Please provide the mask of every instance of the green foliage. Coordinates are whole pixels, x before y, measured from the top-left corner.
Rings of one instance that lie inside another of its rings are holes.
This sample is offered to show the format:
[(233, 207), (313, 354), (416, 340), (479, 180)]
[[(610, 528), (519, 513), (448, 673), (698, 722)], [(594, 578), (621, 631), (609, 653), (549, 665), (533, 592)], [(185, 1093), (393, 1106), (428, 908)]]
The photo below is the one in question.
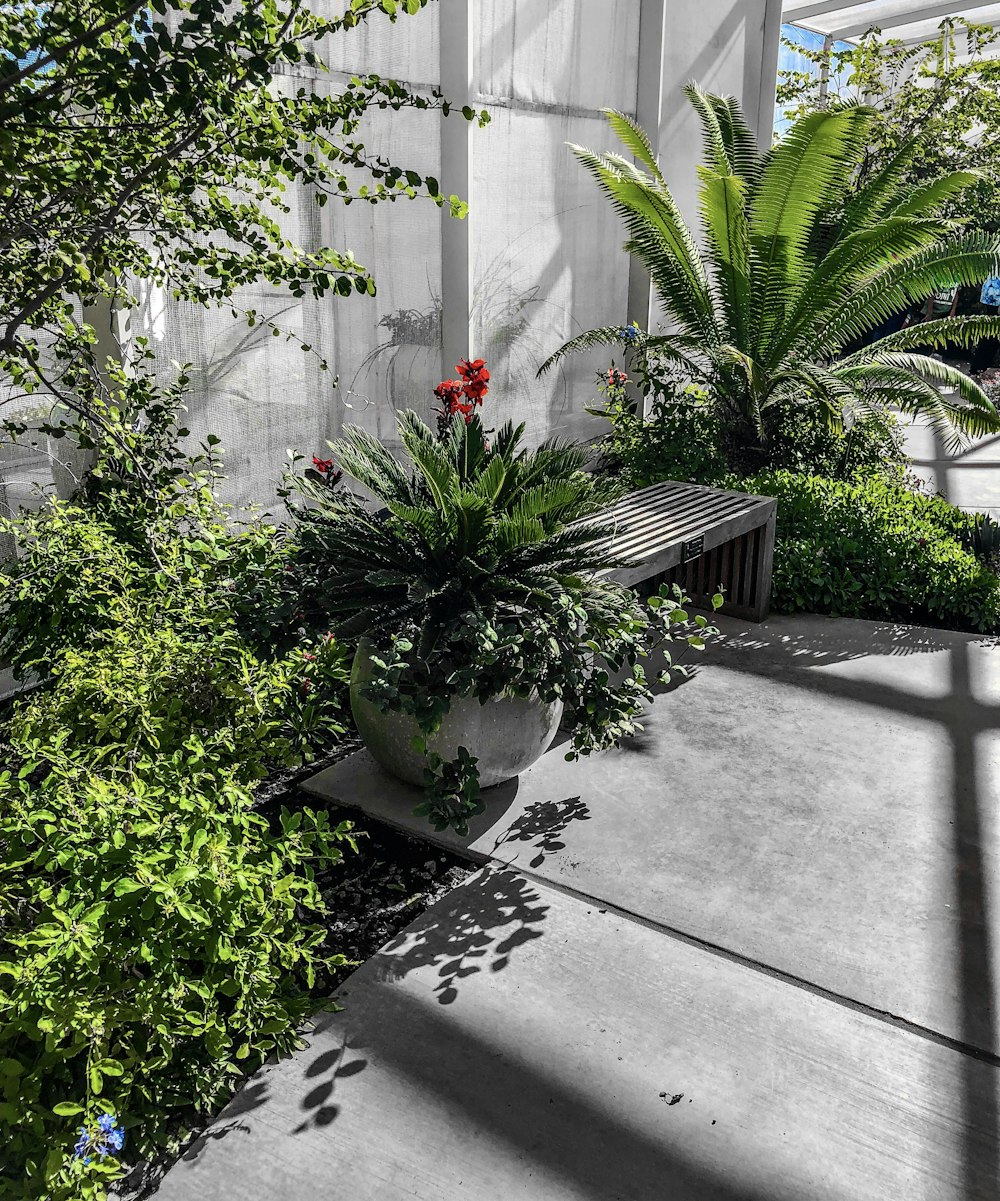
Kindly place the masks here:
[[(0, 573), (0, 655), (41, 685), (17, 704), (0, 737), (8, 770), (0, 773), (0, 840), (6, 864), (0, 911), (0, 1120), (6, 1128), (2, 1195), (40, 1201), (100, 1198), (122, 1167), (116, 1154), (86, 1162), (72, 1153), (80, 1126), (93, 1130), (101, 1114), (116, 1116), (126, 1128), (126, 1156), (133, 1160), (169, 1146), (193, 1108), (208, 1113), (224, 1099), (241, 1073), (294, 1046), (318, 974), (343, 961), (326, 952), (313, 864), (338, 862), (350, 829), (309, 813), (285, 814), (275, 829), (253, 811), (249, 788), (272, 763), (296, 763), (342, 734), (347, 678), (344, 649), (331, 638), (300, 638), (279, 655), (263, 639), (280, 607), (289, 565), (286, 541), (263, 523), (235, 524), (213, 495), (214, 474), (171, 450), (155, 431), (146, 442), (121, 413), (110, 412), (97, 443), (97, 469), (76, 503), (51, 502), (41, 513), (8, 523), (25, 553)], [(138, 483), (128, 465), (143, 461), (148, 480)], [(129, 454), (119, 457), (124, 437), (135, 438)]]
[[(947, 344), (966, 346), (1000, 331), (1000, 317), (948, 317), (888, 335), (851, 354), (845, 349), (898, 312), (944, 286), (978, 283), (998, 270), (1000, 237), (963, 232), (940, 212), (974, 182), (976, 174), (960, 170), (921, 187), (906, 183), (905, 169), (919, 152), (919, 139), (905, 144), (860, 193), (854, 190), (855, 171), (876, 117), (861, 105), (806, 114), (776, 146), (761, 153), (735, 101), (707, 95), (693, 86), (686, 89), (704, 130), (706, 165), (699, 168), (702, 239), (698, 244), (685, 224), (642, 131), (627, 115), (608, 111), (609, 123), (639, 165), (623, 154), (573, 150), (621, 215), (629, 236), (626, 249), (643, 260), (674, 333), (629, 337), (627, 345), (654, 365), (675, 367), (713, 398), (733, 460), (745, 471), (766, 462), (767, 447), (792, 411), (837, 429), (853, 416), (895, 409), (923, 415), (948, 444), (1000, 428), (1000, 416), (977, 382), (926, 352)], [(576, 348), (626, 344), (619, 326), (585, 332), (558, 349), (541, 370)]]
[(822, 108), (853, 102), (859, 94), (876, 113), (857, 170), (857, 184), (864, 188), (909, 140), (919, 137), (919, 150), (904, 170), (909, 183), (925, 183), (957, 170), (980, 172), (967, 191), (948, 200), (947, 212), (985, 230), (997, 230), (1000, 207), (1000, 106), (996, 103), (1000, 83), (999, 34), (995, 28), (959, 18), (946, 18), (935, 35), (916, 44), (874, 33), (862, 36), (850, 48), (810, 51), (796, 44), (795, 51), (812, 60), (816, 70), (783, 73), (779, 80), (778, 105), (792, 119)]
[[(219, 761), (243, 783), (262, 777), (267, 762), (295, 762), (343, 735), (347, 674), (344, 647), (329, 638), (315, 638), (302, 631), (279, 657), (267, 649), (258, 633), (269, 630), (274, 598), (287, 579), (289, 564), (282, 537), (261, 522), (233, 528), (207, 485), (195, 479), (188, 490), (165, 493), (161, 512), (147, 531), (148, 541), (127, 541), (91, 506), (53, 501), (40, 514), (9, 523), (26, 552), (0, 575), (0, 660), (9, 663), (22, 678), (43, 677), (51, 684), (38, 698), (36, 720), (45, 728), (61, 728), (82, 754), (131, 763), (137, 758), (184, 754), (193, 779)], [(126, 496), (116, 495), (119, 525), (132, 529)]]
[[(712, 398), (692, 385), (682, 386), (668, 373), (661, 374), (655, 369), (648, 375), (640, 368), (637, 374), (651, 410), (644, 420), (623, 397), (606, 388), (608, 401), (598, 412), (608, 420), (612, 430), (602, 444), (605, 462), (627, 491), (668, 479), (707, 484), (719, 483), (731, 473), (732, 448), (725, 436), (726, 427)], [(902, 477), (904, 460), (900, 430), (892, 414), (877, 412), (861, 416), (847, 429), (831, 429), (817, 414), (791, 407), (776, 414), (774, 430), (761, 452), (770, 466), (837, 479), (850, 479), (859, 471), (882, 473), (897, 480)]]
[(58, 1201), (100, 1197), (120, 1169), (115, 1157), (86, 1165), (71, 1154), (79, 1125), (105, 1110), (117, 1115), (126, 1128), (126, 1155), (131, 1161), (163, 1150), (192, 1106), (208, 1113), (226, 1097), (240, 1074), (297, 1045), (296, 1029), (314, 1006), (307, 993), (320, 972), (341, 961), (323, 951), (322, 904), (311, 865), (338, 861), (349, 826), (330, 828), (324, 815), (284, 813), (277, 832), (251, 811), (251, 796), (231, 782), (204, 790), (194, 785), (182, 761), (162, 760), (129, 773), (125, 762), (84, 756), (78, 742), (67, 755), (64, 731), (53, 725), (45, 735), (37, 712), (28, 715), (14, 737), (14, 770), (0, 773), (0, 840), (5, 850), (5, 875), (0, 907), (0, 1111), (4, 1127), (4, 1196)]
[(852, 482), (830, 480), (783, 471), (769, 471), (741, 480), (734, 486), (779, 499), (772, 602), (776, 611), (825, 613), (837, 616), (892, 620), (979, 631), (993, 631), (1000, 620), (1000, 579), (962, 546), (961, 536), (975, 521), (940, 498), (924, 496), (877, 475), (860, 476)]
[(975, 514), (968, 526), (961, 533), (963, 546), (981, 562), (996, 573), (1000, 570), (1000, 524), (987, 514)]
[(719, 422), (711, 405), (706, 398), (688, 393), (662, 394), (653, 401), (647, 420), (611, 399), (601, 413), (611, 422), (612, 430), (601, 446), (608, 466), (619, 477), (625, 490), (630, 491), (666, 479), (708, 483), (723, 475), (726, 469), (721, 455)]
[[(378, 511), (350, 493), (333, 491), (307, 479), (299, 484), (314, 506), (299, 510), (295, 570), (314, 625), (330, 621), (337, 636), (371, 640), (375, 675), (365, 694), (383, 710), (411, 714), (425, 735), (434, 734), (455, 696), (493, 697), (505, 693), (565, 702), (564, 727), (572, 733), (571, 758), (614, 744), (636, 731), (643, 702), (651, 696), (643, 665), (660, 646), (676, 641), (700, 648), (709, 629), (703, 617), (690, 618), (677, 598), (663, 594), (644, 606), (632, 592), (597, 575), (619, 563), (607, 550), (606, 531), (594, 517), (608, 495), (600, 480), (584, 470), (584, 451), (550, 442), (531, 452), (520, 448), (523, 429), (506, 425), (488, 439), (477, 414), (467, 422), (456, 416), (440, 440), (411, 412), (399, 416), (400, 437), (409, 462), (401, 467), (376, 439), (355, 428), (330, 446), (340, 467), (385, 506)], [(474, 757), (466, 747), (453, 762), (427, 757), (427, 814), (438, 828), (466, 829), (469, 816), (480, 809)], [(663, 679), (678, 667), (665, 653)]]
[(813, 413), (789, 406), (787, 410), (776, 414), (775, 429), (763, 455), (768, 466), (781, 467), (801, 473), (848, 481), (859, 472), (879, 474), (896, 481), (902, 481), (907, 460), (904, 452), (902, 431), (894, 414), (886, 410), (876, 410), (860, 415), (847, 427), (832, 428)]
[[(450, 110), (442, 94), (416, 95), (395, 81), (364, 73), (337, 84), (328, 74), (323, 54), (370, 19), (395, 19), (421, 11), (429, 0), (353, 0), (328, 17), (305, 0), (240, 0), (224, 5), (203, 0), (47, 0), (0, 7), (0, 353), (0, 370), (17, 384), (9, 400), (41, 388), (63, 404), (66, 415), (51, 419), (45, 429), (86, 429), (103, 418), (99, 401), (122, 391), (120, 360), (97, 346), (93, 312), (135, 305), (139, 283), (153, 284), (180, 301), (229, 307), (235, 317), (281, 332), (265, 314), (241, 307), (233, 295), (244, 285), (272, 284), (293, 297), (375, 294), (373, 277), (349, 250), (300, 244), (281, 227), (298, 191), (309, 205), (374, 203), (421, 196), (461, 217), (466, 205), (431, 177), (366, 151), (358, 132), (367, 111), (377, 109)], [(466, 107), (461, 115), (485, 123), (486, 115)], [(14, 410), (6, 432), (24, 432)]]

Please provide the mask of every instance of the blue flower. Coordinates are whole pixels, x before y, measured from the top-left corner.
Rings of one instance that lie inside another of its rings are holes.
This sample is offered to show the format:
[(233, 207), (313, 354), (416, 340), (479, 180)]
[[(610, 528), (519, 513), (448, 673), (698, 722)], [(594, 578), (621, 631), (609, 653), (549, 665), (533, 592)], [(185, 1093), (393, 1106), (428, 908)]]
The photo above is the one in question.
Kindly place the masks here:
[(73, 1156), (83, 1160), (84, 1165), (89, 1165), (92, 1161), (95, 1153), (103, 1160), (108, 1154), (121, 1152), (124, 1142), (124, 1129), (118, 1125), (115, 1116), (106, 1112), (98, 1116), (96, 1128), (80, 1127), (80, 1136), (74, 1147)]
[(632, 343), (636, 342), (640, 336), (641, 331), (635, 322), (619, 329), (618, 334), (623, 340)]

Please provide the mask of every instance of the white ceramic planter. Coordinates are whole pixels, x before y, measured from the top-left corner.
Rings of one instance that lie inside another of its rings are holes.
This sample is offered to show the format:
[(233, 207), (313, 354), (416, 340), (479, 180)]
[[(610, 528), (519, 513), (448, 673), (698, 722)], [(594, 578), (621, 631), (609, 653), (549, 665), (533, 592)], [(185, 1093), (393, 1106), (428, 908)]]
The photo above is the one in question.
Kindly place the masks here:
[[(496, 785), (523, 772), (547, 750), (556, 735), (563, 710), (562, 702), (547, 703), (537, 698), (502, 695), (483, 702), (472, 696), (454, 698), (438, 732), (428, 740), (429, 749), (447, 760), (455, 757), (459, 746), (465, 746), (477, 760), (481, 788)], [(423, 785), (424, 757), (413, 749), (412, 739), (421, 732), (411, 715), (383, 712), (361, 694), (371, 679), (370, 644), (363, 640), (354, 659), (350, 691), (351, 705), (355, 723), (367, 749), (386, 772), (408, 783)]]

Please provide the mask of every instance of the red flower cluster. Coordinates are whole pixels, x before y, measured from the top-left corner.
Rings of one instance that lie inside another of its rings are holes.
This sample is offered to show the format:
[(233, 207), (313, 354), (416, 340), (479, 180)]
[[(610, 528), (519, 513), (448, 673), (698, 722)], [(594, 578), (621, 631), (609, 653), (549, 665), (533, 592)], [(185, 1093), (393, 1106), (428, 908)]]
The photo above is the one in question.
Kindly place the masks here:
[(443, 409), (449, 417), (459, 412), (465, 415), (467, 420), (471, 415), (474, 407), (473, 403), (465, 400), (463, 385), (460, 380), (443, 380), (434, 390), (435, 397), (442, 402)]
[(442, 408), (438, 412), (438, 433), (442, 436), (450, 426), (452, 418), (457, 414), (461, 414), (468, 425), (476, 407), (481, 405), (484, 397), (488, 391), (489, 372), (483, 359), (469, 360), (463, 359), (455, 366), (460, 378), (455, 380), (444, 380), (434, 390), (435, 397), (442, 402)]
[(323, 483), (332, 488), (336, 486), (341, 480), (343, 475), (342, 471), (334, 471), (334, 459), (322, 459), (313, 454), (312, 459), (313, 467), (323, 478)]
[(609, 387), (616, 388), (624, 386), (628, 382), (629, 378), (625, 372), (621, 371), (612, 366), (608, 371), (607, 376), (607, 383)]
[(490, 372), (486, 367), (483, 359), (479, 358), (473, 361), (463, 359), (456, 365), (456, 369), (464, 382), (463, 389), (465, 396), (475, 404), (479, 406), (488, 390), (487, 382), (490, 378)]

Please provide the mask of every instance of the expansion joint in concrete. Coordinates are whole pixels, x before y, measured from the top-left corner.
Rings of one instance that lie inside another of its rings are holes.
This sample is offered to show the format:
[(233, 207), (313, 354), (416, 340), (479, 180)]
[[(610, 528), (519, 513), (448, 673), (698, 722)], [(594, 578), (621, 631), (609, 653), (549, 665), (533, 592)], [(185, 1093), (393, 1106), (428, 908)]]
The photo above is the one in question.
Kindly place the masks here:
[[(663, 924), (600, 898), (538, 874), (533, 870), (490, 857), (487, 862), (490, 867), (520, 875), (570, 898), (593, 907), (600, 913), (607, 913), (686, 944), (855, 1012), (923, 1039), (993, 1066), (1000, 1067), (1000, 1055), (993, 1054), (887, 1011), (879, 1009), (728, 948), (671, 926)], [(479, 865), (484, 862), (480, 855), (468, 857)]]

